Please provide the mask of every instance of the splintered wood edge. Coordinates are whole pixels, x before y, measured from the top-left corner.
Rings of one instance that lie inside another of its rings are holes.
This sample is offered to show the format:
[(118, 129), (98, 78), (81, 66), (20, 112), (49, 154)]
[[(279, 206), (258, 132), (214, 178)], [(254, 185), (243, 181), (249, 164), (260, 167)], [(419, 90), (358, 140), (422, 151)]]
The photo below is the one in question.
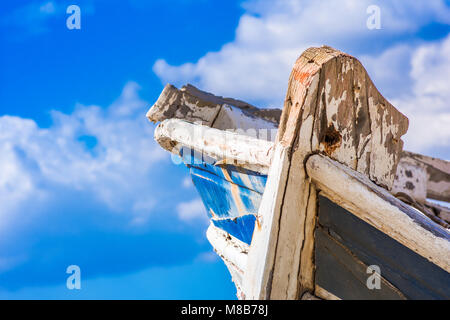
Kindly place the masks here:
[(342, 299), (334, 295), (318, 285), (315, 285), (315, 295), (320, 298), (326, 300), (340, 300)]
[[(394, 180), (403, 145), (401, 138), (407, 131), (409, 123), (408, 119), (386, 100), (375, 86), (361, 63), (355, 58), (341, 52), (328, 47), (312, 48), (305, 51), (295, 64), (289, 81), (289, 85), (282, 116), (279, 127), (278, 140), (285, 145), (292, 146), (294, 138), (303, 122), (304, 114), (308, 113), (314, 120), (310, 145), (312, 151), (319, 151), (359, 172), (366, 175), (377, 184), (386, 188), (390, 189)], [(309, 103), (305, 100), (307, 92), (313, 90), (312, 85), (313, 75), (320, 71), (316, 100)]]
[(224, 260), (234, 267), (237, 272), (243, 274), (247, 263), (248, 245), (231, 236), (227, 233), (220, 229), (216, 227), (211, 223), (207, 230), (207, 238), (213, 247), (216, 253)]
[(211, 223), (207, 230), (206, 237), (213, 247), (217, 255), (223, 260), (229, 271), (237, 291), (237, 297), (240, 299), (245, 299), (245, 293), (242, 289), (244, 273), (247, 263), (248, 245), (242, 242), (220, 229), (216, 227)]

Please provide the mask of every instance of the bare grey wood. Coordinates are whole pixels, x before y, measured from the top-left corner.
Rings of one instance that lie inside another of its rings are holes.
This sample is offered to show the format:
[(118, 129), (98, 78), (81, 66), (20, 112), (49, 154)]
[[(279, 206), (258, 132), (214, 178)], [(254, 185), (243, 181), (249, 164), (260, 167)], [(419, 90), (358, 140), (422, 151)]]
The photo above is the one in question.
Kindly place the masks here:
[(446, 271), (450, 273), (450, 232), (430, 220), (418, 211), (406, 205), (401, 201), (397, 199), (384, 189), (377, 186), (365, 176), (345, 166), (322, 155), (317, 154), (310, 156), (306, 163), (308, 175), (321, 191), (331, 200), (382, 232)]
[(344, 244), (338, 239), (332, 236), (331, 232), (320, 225), (315, 232), (316, 237), (315, 256), (317, 267), (315, 274), (317, 284), (331, 293), (343, 299), (349, 300), (405, 300), (406, 298), (401, 292), (381, 275), (380, 278), (380, 288), (371, 290), (367, 287), (366, 283), (368, 276), (367, 271), (368, 265), (363, 262)]
[[(331, 292), (344, 299), (389, 299), (398, 297), (412, 299), (450, 299), (450, 274), (436, 265), (351, 213), (323, 196), (319, 196), (319, 208), (318, 227), (316, 231), (316, 259), (323, 259), (317, 263), (316, 276), (318, 284)], [(381, 288), (374, 290), (369, 290), (366, 286), (369, 275), (373, 273), (373, 269), (366, 273), (369, 266), (376, 266), (377, 272), (381, 277)], [(387, 287), (383, 288), (383, 278)], [(358, 284), (358, 277), (362, 283)]]

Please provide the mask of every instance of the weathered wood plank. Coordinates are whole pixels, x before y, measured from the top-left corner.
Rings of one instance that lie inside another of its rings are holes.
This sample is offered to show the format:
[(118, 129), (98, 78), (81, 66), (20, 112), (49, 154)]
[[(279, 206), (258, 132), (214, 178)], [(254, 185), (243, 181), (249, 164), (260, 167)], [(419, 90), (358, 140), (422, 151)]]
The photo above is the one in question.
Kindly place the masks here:
[(289, 158), (288, 155), (288, 148), (284, 147), (280, 144), (276, 144), (275, 147), (273, 161), (269, 171), (267, 183), (258, 213), (258, 228), (255, 228), (251, 246), (249, 250), (247, 268), (245, 272), (243, 287), (244, 292), (247, 299), (268, 299), (270, 296), (272, 281), (273, 269), (273, 263), (275, 256), (275, 245), (278, 234), (280, 207), (281, 207), (288, 171)]
[[(316, 242), (315, 250), (316, 268), (315, 276), (317, 285), (336, 296), (346, 300), (364, 299), (365, 300), (402, 300), (406, 299), (403, 294), (381, 275), (380, 280), (380, 288), (370, 290), (367, 285), (367, 279), (371, 275), (367, 274), (368, 265), (364, 263), (354, 255), (354, 253), (337, 239), (330, 234), (333, 230), (328, 230), (322, 226), (319, 225), (315, 232)], [(322, 208), (320, 207), (319, 219), (320, 219)]]
[(223, 105), (220, 110), (212, 126), (213, 127), (219, 129), (223, 129), (256, 138), (269, 141), (274, 141), (277, 133), (277, 124), (255, 116), (249, 116), (244, 110), (227, 105)]
[(245, 102), (235, 99), (219, 97), (200, 90), (191, 85), (183, 86), (180, 90), (168, 83), (165, 87), (157, 101), (150, 109), (147, 114), (147, 118), (151, 121), (158, 122), (174, 118), (196, 123), (222, 130), (239, 130), (240, 134), (252, 136), (256, 138), (267, 140), (274, 140), (281, 110), (277, 109), (259, 109)]
[[(450, 299), (450, 274), (425, 258), (411, 250), (343, 208), (332, 202), (324, 196), (319, 196), (319, 210), (318, 227), (316, 231), (316, 257), (317, 265), (316, 276), (318, 284), (329, 291), (344, 299), (364, 298), (371, 299), (387, 299), (395, 297), (413, 299)], [(366, 287), (366, 281), (370, 275), (366, 273), (367, 267), (373, 265), (379, 268), (382, 279), (380, 290), (376, 289), (370, 290)], [(352, 275), (359, 280), (360, 284), (350, 279)], [(340, 264), (344, 270), (340, 270), (336, 264)]]
[(342, 300), (342, 299), (333, 294), (332, 294), (318, 285), (316, 283), (315, 288), (315, 294), (320, 298), (326, 300)]
[(253, 171), (231, 165), (223, 165), (214, 159), (196, 158), (199, 153), (187, 146), (180, 151), (182, 160), (186, 165), (187, 167), (207, 171), (229, 182), (231, 182), (239, 186), (256, 192), (262, 195), (264, 191), (267, 179), (267, 176)]
[(388, 102), (378, 91), (366, 73), (367, 95), (369, 106), (371, 129), (370, 169), (369, 176), (372, 181), (390, 190), (395, 177), (397, 167), (403, 147), (403, 142), (401, 138), (407, 131), (409, 123), (408, 119)]
[[(313, 277), (309, 275), (301, 276), (303, 282), (301, 286), (299, 281), (300, 261), (305, 245), (306, 240), (312, 240), (306, 238), (305, 233), (307, 212), (310, 211), (315, 216), (315, 201), (310, 201), (310, 197), (316, 196), (311, 193), (311, 187), (306, 178), (303, 163), (306, 156), (312, 151), (310, 146), (312, 128), (314, 117), (316, 92), (319, 79), (318, 73), (311, 80), (310, 91), (305, 90), (306, 97), (303, 98), (305, 107), (299, 115), (297, 110), (293, 109), (294, 116), (298, 115), (300, 117), (297, 121), (302, 124), (299, 128), (296, 148), (292, 155), (289, 170), (285, 193), (281, 209), (280, 224), (278, 233), (277, 252), (274, 264), (271, 299), (296, 299), (306, 291), (312, 291), (314, 288), (309, 280)], [(303, 106), (293, 99), (291, 99), (296, 105)], [(308, 209), (308, 204), (314, 207)], [(307, 272), (306, 267), (301, 270)]]
[(377, 90), (364, 68), (358, 60), (350, 56), (342, 54), (323, 65), (322, 72), (322, 82), (319, 87), (319, 105), (316, 116), (313, 140), (313, 144), (318, 146), (318, 150), (326, 154), (331, 158), (345, 164), (349, 167), (368, 176), (377, 184), (390, 189), (394, 180), (397, 167), (403, 145), (401, 138), (406, 132), (408, 127), (408, 119), (391, 105)]
[(256, 216), (252, 214), (248, 214), (233, 218), (211, 219), (211, 222), (217, 227), (222, 230), (226, 232), (237, 239), (250, 246), (252, 240), (253, 232), (255, 227), (256, 221)]
[(436, 224), (417, 211), (405, 205), (384, 189), (377, 186), (365, 176), (352, 170), (347, 167), (321, 155), (313, 155), (306, 161), (307, 174), (322, 192), (333, 201), (376, 228), (446, 271), (450, 273), (450, 232)]
[(426, 169), (426, 167), (422, 164), (409, 158), (402, 157), (398, 165), (397, 171), (394, 183), (391, 192), (394, 196), (401, 195), (399, 196), (405, 195), (418, 202), (422, 204), (426, 203), (427, 195), (427, 183), (428, 179)]
[(315, 185), (311, 183), (310, 188), (310, 192), (309, 201), (306, 214), (305, 221), (304, 239), (300, 260), (301, 261), (299, 273), (299, 282), (304, 285), (305, 290), (310, 290), (315, 287), (315, 281), (314, 277), (315, 269), (314, 248), (315, 240), (314, 235), (314, 231), (316, 226), (317, 196), (317, 191)]
[(213, 164), (203, 162), (204, 159), (199, 159), (195, 157), (195, 153), (184, 149), (181, 156), (183, 161), (189, 168), (192, 180), (200, 196), (208, 214), (213, 224), (231, 235), (247, 244), (251, 243), (253, 231), (255, 227), (256, 216), (261, 200), (267, 177), (255, 172), (236, 167), (230, 166), (219, 167)]
[[(450, 165), (446, 169), (446, 161), (408, 152), (403, 152), (402, 157), (398, 165), (396, 177), (391, 193), (401, 200), (419, 210), (437, 223), (447, 228), (450, 228), (450, 209), (437, 205), (426, 200), (429, 198), (436, 198), (437, 193), (439, 198), (446, 199), (445, 192), (446, 194), (445, 185), (448, 179), (448, 186), (450, 189), (450, 174), (447, 176), (443, 170), (450, 169)], [(439, 176), (441, 180), (439, 186), (445, 189), (436, 189), (436, 184), (429, 179), (433, 176), (437, 177)], [(430, 165), (431, 162), (435, 165)]]
[(242, 286), (245, 268), (247, 264), (248, 246), (211, 224), (208, 229), (206, 234), (207, 238), (213, 247), (215, 252), (221, 257), (228, 269), (232, 277), (232, 281), (235, 283), (238, 298), (245, 299), (245, 296), (242, 290)]
[[(278, 239), (271, 298), (278, 299), (293, 299), (306, 290), (314, 290), (314, 282), (312, 276), (313, 268), (311, 255), (313, 238), (306, 233), (306, 229), (311, 230), (310, 224), (315, 220), (310, 218), (307, 222), (308, 212), (315, 212), (315, 202), (308, 199), (314, 194), (305, 173), (303, 165), (306, 157), (313, 152), (321, 151), (356, 170), (360, 169), (378, 183), (391, 187), (394, 176), (396, 163), (402, 144), (400, 138), (407, 130), (407, 119), (385, 101), (374, 87), (364, 69), (356, 59), (331, 48), (313, 48), (308, 50), (296, 61), (289, 84), (285, 107), (283, 111), (279, 134), (280, 143), (294, 147), (280, 220), (280, 233)], [(387, 141), (385, 137), (376, 140), (372, 138), (372, 133), (380, 131), (383, 125), (386, 133), (391, 132), (392, 139)], [(367, 102), (353, 103), (362, 96), (353, 92), (358, 91), (362, 86), (367, 87)], [(370, 155), (374, 147), (390, 160), (387, 164), (381, 160)], [(364, 166), (358, 166), (358, 160), (361, 156), (367, 158)]]
[(205, 95), (203, 99), (189, 92), (188, 88), (178, 89), (172, 85), (167, 84), (163, 90), (155, 104), (150, 108), (147, 114), (148, 119), (153, 122), (161, 122), (165, 120), (174, 118), (181, 119), (192, 122), (198, 121), (203, 123), (208, 126), (212, 126), (213, 122), (220, 110), (222, 104), (221, 101), (214, 101), (214, 96)]
[(427, 186), (427, 197), (433, 199), (443, 201), (450, 202), (450, 161), (443, 160), (414, 153), (405, 151), (402, 155), (403, 158), (409, 159), (414, 161), (425, 166), (428, 175)]
[(331, 55), (325, 54), (320, 50), (308, 50), (296, 61), (291, 75), (280, 127), (278, 134), (279, 144), (288, 148), (291, 153), (288, 160), (286, 169), (288, 173), (285, 181), (278, 181), (281, 185), (279, 189), (279, 203), (276, 207), (277, 212), (273, 214), (278, 218), (278, 227), (272, 235), (273, 242), (271, 246), (276, 249), (271, 268), (269, 265), (268, 271), (271, 276), (266, 286), (271, 290), (266, 292), (268, 299), (297, 299), (307, 291), (313, 291), (314, 288), (307, 287), (310, 276), (301, 277), (306, 280), (304, 285), (299, 283), (300, 261), (305, 240), (305, 223), (308, 210), (308, 203), (315, 204), (309, 201), (310, 193), (310, 186), (306, 178), (303, 166), (303, 159), (312, 150), (310, 145), (316, 105), (317, 89), (320, 77), (319, 71), (322, 64), (331, 58)]
[(237, 271), (243, 274), (247, 263), (248, 245), (245, 244), (237, 239), (232, 237), (227, 233), (220, 229), (216, 227), (211, 223), (207, 230), (207, 238), (213, 247), (216, 253), (229, 263), (234, 266)]
[(203, 201), (208, 212), (212, 218), (233, 218), (249, 214), (256, 214), (260, 205), (262, 195), (256, 192), (228, 181), (207, 171), (193, 167), (191, 167), (190, 171), (193, 182), (199, 193)]
[(273, 150), (273, 142), (262, 140), (232, 132), (220, 130), (201, 125), (189, 123), (183, 120), (175, 119), (170, 119), (162, 122), (156, 127), (154, 135), (156, 141), (165, 149), (179, 156), (181, 148), (189, 148), (195, 150), (200, 153), (200, 159), (203, 155), (211, 157), (216, 161), (222, 160), (225, 163), (262, 173), (267, 172), (271, 162)]

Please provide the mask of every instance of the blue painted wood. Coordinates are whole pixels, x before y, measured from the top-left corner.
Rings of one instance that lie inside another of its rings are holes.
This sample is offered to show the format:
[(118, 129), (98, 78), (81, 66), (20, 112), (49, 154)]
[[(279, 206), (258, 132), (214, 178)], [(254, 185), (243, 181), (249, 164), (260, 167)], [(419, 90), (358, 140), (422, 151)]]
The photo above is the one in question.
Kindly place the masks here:
[(237, 185), (213, 174), (207, 171), (191, 167), (190, 170), (193, 182), (199, 192), (207, 211), (213, 219), (216, 218), (233, 218), (249, 214), (257, 214), (258, 209), (262, 198), (261, 194), (246, 188)]
[(213, 219), (212, 221), (215, 226), (225, 231), (231, 235), (249, 245), (251, 244), (252, 237), (255, 225), (256, 219), (255, 215), (251, 214), (250, 215), (246, 215), (233, 219), (223, 219), (217, 220)]
[(184, 163), (189, 167), (194, 167), (198, 169), (204, 170), (214, 174), (221, 178), (234, 183), (242, 187), (244, 187), (259, 193), (263, 194), (268, 176), (249, 170), (231, 165), (221, 166), (215, 166), (216, 160), (189, 149), (185, 148), (181, 150), (181, 156)]
[[(343, 254), (338, 256), (338, 250), (331, 249), (327, 251), (323, 249), (331, 246), (322, 240), (327, 239), (322, 235), (327, 235), (343, 248), (342, 252), (346, 252), (366, 265), (376, 265), (380, 267), (381, 275), (409, 299), (450, 299), (450, 274), (423, 257), (416, 253), (336, 204), (324, 197), (320, 196), (319, 201), (318, 225), (316, 231), (316, 283), (325, 289), (343, 298), (354, 296), (354, 292), (349, 291), (351, 287), (350, 282), (355, 283), (356, 278), (345, 277), (336, 264), (329, 261), (338, 261), (344, 265), (346, 270), (351, 270), (354, 275), (357, 268), (356, 263), (347, 263), (351, 259), (345, 259)], [(341, 280), (345, 278), (348, 284), (343, 284)]]
[(185, 148), (181, 152), (181, 157), (189, 169), (194, 184), (198, 191), (210, 218), (215, 226), (221, 229), (245, 243), (250, 245), (255, 225), (256, 217), (261, 201), (267, 179), (267, 176), (262, 174), (230, 165), (220, 166), (215, 166), (215, 160)]

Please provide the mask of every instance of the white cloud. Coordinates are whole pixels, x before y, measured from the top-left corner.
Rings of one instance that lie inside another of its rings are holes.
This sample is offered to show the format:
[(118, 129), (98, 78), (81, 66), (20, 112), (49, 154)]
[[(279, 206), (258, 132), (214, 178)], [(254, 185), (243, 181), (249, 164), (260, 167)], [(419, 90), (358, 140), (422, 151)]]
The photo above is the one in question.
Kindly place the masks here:
[(203, 263), (213, 263), (219, 261), (219, 257), (216, 253), (212, 251), (207, 251), (209, 252), (203, 252), (198, 255), (195, 260), (200, 262)]
[(3, 272), (7, 271), (13, 268), (24, 261), (26, 261), (28, 257), (27, 256), (23, 254), (19, 254), (19, 255), (10, 256), (8, 257), (4, 257), (0, 256), (0, 273)]
[(199, 221), (207, 222), (209, 220), (203, 204), (202, 200), (198, 198), (187, 202), (183, 202), (177, 205), (177, 210), (179, 219), (186, 222)]
[(436, 150), (442, 150), (442, 157), (450, 158), (450, 60), (450, 34), (442, 42), (421, 45), (413, 51), (411, 60), (412, 66), (410, 76), (413, 81), (412, 91), (412, 95), (405, 95), (392, 99), (392, 103), (410, 119), (410, 126), (407, 134), (405, 137), (405, 147), (410, 150), (424, 152), (436, 152)]
[[(240, 18), (234, 41), (224, 44), (220, 51), (207, 53), (197, 61), (174, 66), (163, 59), (156, 60), (153, 69), (163, 82), (170, 82), (179, 85), (189, 82), (213, 93), (243, 99), (261, 106), (282, 107), (290, 70), (297, 56), (307, 47), (328, 44), (360, 58), (380, 91), (411, 119), (410, 131), (406, 138), (406, 147), (415, 151), (431, 150), (436, 157), (445, 153), (441, 147), (450, 145), (448, 139), (449, 131), (447, 105), (450, 90), (448, 80), (448, 57), (438, 51), (446, 52), (446, 46), (438, 43), (429, 45), (414, 37), (415, 32), (432, 23), (450, 24), (450, 9), (443, 0), (419, 1), (371, 1), (334, 0), (318, 1), (294, 0), (255, 0), (244, 3), (246, 13)], [(372, 3), (381, 7), (381, 30), (370, 30), (365, 26), (368, 16), (366, 9)], [(435, 124), (430, 128), (423, 126), (424, 121)]]
[(38, 34), (49, 30), (47, 25), (49, 20), (54, 18), (57, 12), (63, 12), (63, 8), (59, 5), (58, 5), (53, 1), (48, 1), (44, 2), (33, 2), (17, 8), (13, 11), (5, 16), (2, 20), (3, 23), (10, 26), (14, 26), (22, 28), (31, 34)]
[(450, 23), (450, 9), (440, 0), (407, 2), (403, 1), (380, 2), (382, 30), (369, 30), (366, 26), (367, 15), (366, 10), (374, 1), (333, 0), (321, 1), (284, 0), (274, 1), (249, 1), (243, 5), (248, 10), (240, 19), (234, 42), (226, 43), (219, 52), (209, 52), (194, 63), (186, 63), (179, 66), (173, 66), (161, 58), (155, 62), (153, 69), (163, 82), (171, 82), (179, 86), (189, 81), (203, 89), (222, 95), (231, 96), (270, 106), (281, 107), (290, 71), (297, 56), (305, 49), (310, 46), (326, 44), (338, 47), (352, 54), (373, 54), (373, 49), (382, 42), (413, 32), (422, 26), (434, 21)]
[(377, 87), (384, 96), (388, 98), (398, 96), (401, 94), (411, 94), (413, 81), (408, 75), (412, 65), (411, 62), (412, 55), (414, 48), (412, 45), (402, 43), (388, 48), (378, 55), (363, 55), (358, 57), (368, 72), (371, 78), (374, 80)]
[(39, 11), (42, 13), (47, 14), (51, 14), (55, 13), (56, 9), (55, 4), (51, 1), (49, 1), (40, 6)]
[(191, 177), (185, 177), (182, 182), (183, 187), (185, 188), (189, 188), (193, 187), (193, 185)]
[[(85, 191), (117, 212), (125, 211), (131, 213), (134, 218), (133, 223), (145, 222), (148, 215), (157, 202), (148, 191), (154, 188), (151, 177), (154, 172), (160, 171), (161, 159), (168, 159), (167, 154), (153, 141), (153, 126), (144, 118), (148, 104), (140, 99), (137, 93), (139, 86), (131, 81), (125, 86), (119, 99), (106, 109), (96, 106), (78, 105), (72, 113), (66, 114), (56, 111), (51, 112), (55, 123), (49, 128), (41, 128), (32, 120), (4, 115), (0, 119), (0, 226), (5, 224), (19, 212), (24, 215), (23, 205), (37, 204), (41, 201), (46, 201), (52, 194), (55, 185), (73, 190)], [(86, 145), (85, 139), (90, 140), (90, 145)]]

